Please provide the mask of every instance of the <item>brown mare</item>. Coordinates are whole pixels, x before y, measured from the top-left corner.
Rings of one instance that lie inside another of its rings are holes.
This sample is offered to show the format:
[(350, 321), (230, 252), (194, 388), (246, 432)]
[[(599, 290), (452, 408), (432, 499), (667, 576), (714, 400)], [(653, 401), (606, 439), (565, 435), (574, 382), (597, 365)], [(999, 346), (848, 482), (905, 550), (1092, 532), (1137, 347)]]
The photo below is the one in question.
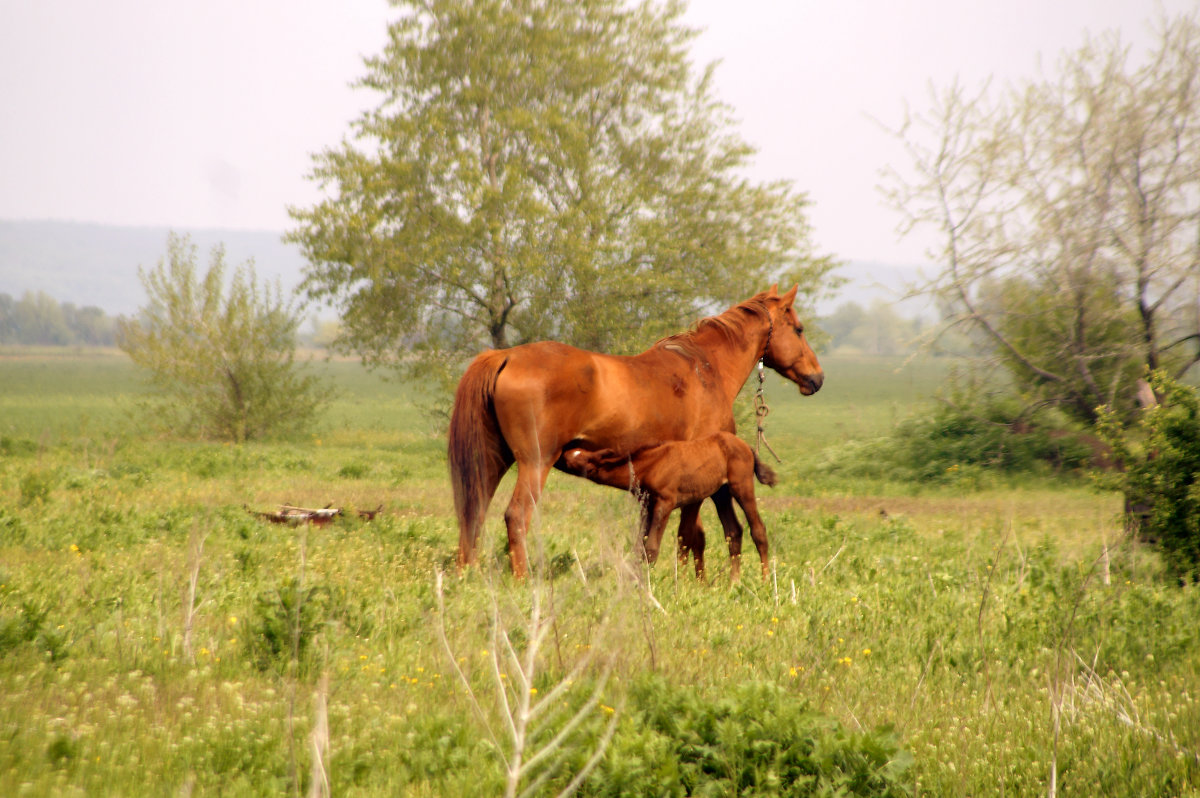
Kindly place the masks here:
[[(716, 316), (699, 321), (692, 330), (663, 339), (641, 354), (627, 357), (588, 352), (555, 342), (540, 342), (481, 353), (470, 363), (457, 388), (449, 427), (448, 458), (459, 528), (458, 564), (460, 569), (477, 561), (478, 540), (489, 504), (503, 475), (516, 462), (517, 483), (505, 513), (510, 561), (514, 576), (523, 577), (527, 570), (525, 535), (550, 470), (560, 463), (566, 449), (633, 451), (654, 442), (697, 439), (721, 431), (734, 432), (733, 401), (758, 360), (797, 384), (801, 393), (808, 396), (820, 389), (824, 376), (793, 308), (796, 287), (781, 295), (774, 286)], [(683, 508), (680, 523), (680, 541), (689, 541), (701, 534), (697, 504)]]
[[(565, 470), (598, 483), (627, 490), (643, 497), (642, 534), (645, 556), (651, 564), (657, 559), (665, 526), (673, 509), (699, 503), (712, 496), (720, 514), (731, 558), (731, 580), (740, 578), (740, 559), (743, 530), (726, 496), (715, 496), (723, 486), (742, 507), (760, 558), (763, 578), (768, 576), (768, 545), (764, 525), (757, 510), (754, 485), (755, 478), (769, 487), (776, 484), (776, 473), (759, 460), (749, 445), (731, 433), (720, 432), (694, 441), (673, 441), (642, 449), (627, 455), (608, 449), (592, 452), (581, 449), (571, 449), (564, 453)], [(703, 561), (701, 553), (697, 558), (697, 567), (702, 576)]]

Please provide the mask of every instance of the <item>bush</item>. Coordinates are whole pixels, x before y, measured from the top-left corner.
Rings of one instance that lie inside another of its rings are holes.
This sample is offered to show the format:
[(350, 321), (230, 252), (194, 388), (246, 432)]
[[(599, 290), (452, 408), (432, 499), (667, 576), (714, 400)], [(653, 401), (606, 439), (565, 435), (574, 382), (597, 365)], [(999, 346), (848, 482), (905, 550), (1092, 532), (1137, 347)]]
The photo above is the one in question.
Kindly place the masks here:
[(910, 794), (902, 780), (912, 760), (888, 730), (850, 734), (835, 722), (808, 709), (807, 702), (770, 683), (752, 682), (736, 686), (729, 695), (713, 701), (697, 694), (695, 687), (673, 685), (658, 677), (635, 686), (631, 698), (629, 715), (611, 744), (606, 758), (580, 791), (583, 795), (738, 796), (810, 796), (814, 795), (901, 796)]
[(246, 628), (246, 643), (252, 659), (261, 671), (275, 669), (282, 673), (294, 665), (302, 672), (309, 670), (308, 653), (311, 645), (328, 618), (329, 591), (322, 586), (302, 587), (295, 578), (284, 579), (277, 588), (260, 593), (255, 603), (252, 619)]
[(20, 506), (24, 507), (34, 504), (46, 504), (50, 499), (51, 493), (58, 480), (57, 474), (51, 470), (34, 469), (23, 475), (19, 481), (20, 501)]
[(1001, 403), (984, 402), (965, 406), (938, 406), (928, 413), (902, 421), (890, 437), (843, 449), (832, 463), (833, 469), (859, 476), (900, 480), (924, 484), (937, 483), (962, 485), (986, 480), (989, 474), (1012, 475), (1080, 470), (1091, 464), (1094, 451), (1087, 435), (1072, 430), (1064, 420), (1047, 412), (1029, 421), (1013, 422), (1018, 410)]
[(1161, 403), (1144, 411), (1133, 430), (1122, 430), (1114, 413), (1106, 409), (1101, 410), (1100, 434), (1110, 444), (1124, 468), (1123, 472), (1099, 477), (1100, 486), (1121, 490), (1125, 497), (1127, 519), (1142, 538), (1154, 543), (1161, 551), (1169, 571), (1185, 581), (1196, 579), (1200, 574), (1200, 401), (1194, 388), (1182, 385), (1158, 371), (1151, 375), (1150, 383)]
[(329, 392), (312, 374), (303, 374), (295, 361), (296, 332), (302, 318), (299, 310), (286, 300), (278, 283), (259, 285), (251, 262), (242, 266), (226, 281), (223, 247), (214, 248), (207, 273), (198, 274), (196, 248), (187, 237), (169, 236), (167, 257), (153, 270), (139, 272), (150, 301), (134, 319), (121, 319), (118, 328), (118, 344), (136, 364), (146, 369), (164, 398), (148, 417), (159, 421), (168, 431), (236, 442), (297, 433), (307, 427), (329, 398)]

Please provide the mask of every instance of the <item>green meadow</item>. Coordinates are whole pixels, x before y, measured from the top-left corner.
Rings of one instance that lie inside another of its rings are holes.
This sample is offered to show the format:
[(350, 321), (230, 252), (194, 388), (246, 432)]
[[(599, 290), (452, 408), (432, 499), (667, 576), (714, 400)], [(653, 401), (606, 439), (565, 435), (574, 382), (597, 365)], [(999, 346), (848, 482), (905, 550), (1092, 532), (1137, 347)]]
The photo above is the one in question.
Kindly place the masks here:
[[(147, 418), (144, 380), (119, 352), (0, 350), (0, 796), (195, 795), (479, 796), (505, 793), (517, 731), (528, 770), (517, 786), (533, 795), (556, 795), (608, 744), (578, 788), (581, 795), (959, 795), (1200, 796), (1200, 592), (1168, 582), (1153, 551), (1125, 537), (1118, 496), (1098, 492), (1078, 473), (926, 484), (849, 477), (828, 468), (840, 451), (885, 436), (899, 421), (929, 410), (946, 361), (825, 357), (826, 388), (810, 399), (768, 372), (766, 438), (780, 458), (778, 487), (758, 489), (772, 552), (770, 578), (760, 581), (751, 543), (742, 581), (733, 585), (716, 515), (706, 508), (708, 577), (700, 583), (668, 554), (650, 569), (632, 555), (638, 508), (627, 494), (552, 473), (534, 523), (534, 578), (515, 584), (505, 571), (502, 511), (513, 480), (504, 481), (491, 508), (481, 567), (460, 577), (453, 568), (457, 536), (443, 444), (429, 386), (391, 382), (348, 361), (316, 364), (337, 397), (307, 439), (233, 446), (171, 439)], [(344, 508), (329, 526), (273, 524), (256, 515), (285, 505)], [(383, 507), (369, 522), (356, 511)]]

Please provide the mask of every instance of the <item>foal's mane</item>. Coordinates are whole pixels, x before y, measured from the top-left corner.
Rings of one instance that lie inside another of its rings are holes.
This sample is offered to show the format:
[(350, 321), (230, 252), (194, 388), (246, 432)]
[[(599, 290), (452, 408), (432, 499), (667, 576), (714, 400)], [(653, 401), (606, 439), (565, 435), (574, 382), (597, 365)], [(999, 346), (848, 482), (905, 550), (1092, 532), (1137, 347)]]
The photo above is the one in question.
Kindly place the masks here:
[(748, 299), (716, 316), (703, 318), (694, 323), (690, 329), (664, 338), (655, 343), (651, 349), (671, 349), (691, 359), (707, 360), (704, 350), (696, 340), (710, 330), (719, 334), (727, 343), (736, 344), (744, 341), (753, 319), (770, 319), (769, 312), (766, 301), (759, 296)]

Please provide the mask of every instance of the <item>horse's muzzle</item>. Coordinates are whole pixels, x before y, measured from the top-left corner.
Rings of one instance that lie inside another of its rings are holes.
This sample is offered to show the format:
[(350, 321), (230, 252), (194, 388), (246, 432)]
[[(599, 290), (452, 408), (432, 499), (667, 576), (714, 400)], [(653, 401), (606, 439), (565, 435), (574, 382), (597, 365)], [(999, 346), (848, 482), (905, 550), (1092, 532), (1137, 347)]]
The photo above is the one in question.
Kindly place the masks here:
[(818, 372), (813, 375), (803, 375), (798, 382), (799, 389), (802, 395), (809, 396), (814, 394), (819, 391), (823, 384), (824, 378), (823, 372)]

